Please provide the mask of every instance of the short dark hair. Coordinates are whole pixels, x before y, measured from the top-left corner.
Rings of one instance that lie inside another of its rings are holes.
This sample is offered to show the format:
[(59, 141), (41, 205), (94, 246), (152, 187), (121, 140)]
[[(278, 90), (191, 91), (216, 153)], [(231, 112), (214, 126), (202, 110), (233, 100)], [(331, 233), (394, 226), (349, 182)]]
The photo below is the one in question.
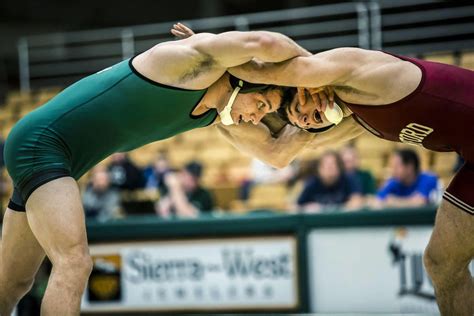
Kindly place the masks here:
[[(289, 87), (283, 86), (252, 83), (240, 79), (230, 74), (229, 77), (229, 83), (234, 90), (237, 86), (241, 86), (239, 93), (245, 94), (250, 93), (265, 93), (272, 90), (278, 90), (282, 92), (282, 100), (279, 109), (283, 108), (288, 108), (290, 105), (298, 90), (294, 87)], [(283, 121), (289, 122), (288, 117)]]
[(416, 174), (420, 173), (420, 163), (418, 155), (414, 150), (406, 148), (407, 149), (400, 149), (396, 150), (394, 154), (400, 157), (402, 164), (406, 166), (411, 165), (413, 166)]
[[(280, 109), (283, 108), (288, 108), (292, 102), (297, 92), (297, 89), (293, 87), (284, 87), (274, 86), (277, 88), (281, 89), (282, 93), (282, 99), (277, 113), (280, 114)], [(285, 122), (289, 122), (288, 117), (285, 121)]]
[(279, 108), (277, 112), (280, 117), (285, 123), (295, 126), (289, 119), (288, 114), (288, 110), (296, 94), (296, 89), (294, 89), (294, 92), (292, 96), (289, 95), (289, 93), (286, 97), (287, 97), (286, 102), (283, 102), (285, 98), (285, 96), (284, 97), (282, 100), (281, 106)]
[(185, 170), (198, 180), (201, 176), (202, 172), (202, 165), (200, 162), (196, 161), (191, 161), (184, 167), (184, 171)]
[(255, 92), (264, 93), (274, 90), (277, 90), (281, 92), (282, 99), (281, 99), (277, 112), (276, 112), (281, 119), (287, 124), (291, 124), (291, 123), (287, 117), (286, 119), (281, 115), (280, 110), (282, 108), (288, 108), (292, 102), (298, 90), (294, 87), (290, 87), (273, 85), (269, 85), (264, 88)]

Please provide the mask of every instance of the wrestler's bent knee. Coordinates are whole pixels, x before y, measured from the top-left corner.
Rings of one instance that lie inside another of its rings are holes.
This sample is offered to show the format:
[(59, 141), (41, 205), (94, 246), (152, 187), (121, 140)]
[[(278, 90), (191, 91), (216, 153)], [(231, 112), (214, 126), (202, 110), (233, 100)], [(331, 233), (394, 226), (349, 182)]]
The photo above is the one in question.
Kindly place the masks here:
[(456, 258), (450, 257), (446, 255), (440, 255), (438, 250), (434, 251), (429, 245), (424, 252), (423, 261), (427, 272), (431, 278), (434, 283), (438, 285), (448, 285), (456, 283), (463, 275), (466, 269), (462, 269), (464, 264), (463, 260), (456, 260)]
[(55, 270), (62, 274), (66, 274), (69, 277), (74, 279), (78, 281), (82, 281), (87, 280), (92, 270), (93, 265), (92, 260), (89, 254), (80, 253), (76, 254), (71, 254), (63, 257), (58, 260), (53, 260), (53, 266)]

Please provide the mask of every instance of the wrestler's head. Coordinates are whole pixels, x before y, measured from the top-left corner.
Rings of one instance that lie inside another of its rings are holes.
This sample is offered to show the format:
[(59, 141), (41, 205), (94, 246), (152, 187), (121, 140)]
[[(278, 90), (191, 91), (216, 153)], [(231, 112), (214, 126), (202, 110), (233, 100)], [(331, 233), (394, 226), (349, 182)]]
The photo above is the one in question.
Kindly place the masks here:
[(314, 102), (311, 98), (307, 98), (305, 105), (300, 104), (298, 97), (294, 96), (291, 102), (285, 104), (279, 109), (279, 113), (281, 117), (289, 123), (300, 128), (313, 132), (321, 132), (330, 129), (334, 124), (327, 119), (324, 113), (318, 111)]
[(231, 81), (232, 92), (226, 107), (220, 113), (222, 122), (226, 125), (235, 124), (237, 125), (243, 122), (250, 122), (257, 125), (263, 117), (269, 113), (276, 112), (282, 106), (287, 106), (293, 99), (296, 94), (296, 89), (292, 88), (269, 85), (253, 84), (243, 81), (231, 76), (229, 80)]

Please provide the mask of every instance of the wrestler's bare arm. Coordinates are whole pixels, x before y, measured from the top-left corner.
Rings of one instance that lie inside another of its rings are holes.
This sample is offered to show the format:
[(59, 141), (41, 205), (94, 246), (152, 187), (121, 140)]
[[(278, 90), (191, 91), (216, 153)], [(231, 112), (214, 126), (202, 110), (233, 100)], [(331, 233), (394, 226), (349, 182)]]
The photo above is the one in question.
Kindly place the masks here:
[(338, 125), (326, 132), (317, 134), (313, 139), (312, 142), (307, 145), (308, 148), (319, 149), (325, 146), (336, 146), (342, 144), (351, 140), (367, 132), (361, 125), (356, 122), (352, 116), (350, 116), (343, 119)]
[(241, 151), (250, 155), (276, 168), (282, 168), (290, 164), (295, 158), (307, 145), (311, 143), (316, 134), (312, 134), (290, 125), (285, 126), (276, 137), (272, 137), (270, 130), (267, 126), (262, 123), (255, 125), (248, 123), (244, 124), (227, 126), (219, 125), (217, 127), (224, 137), (237, 148)]
[(311, 55), (286, 36), (278, 33), (262, 31), (250, 32), (241, 32), (234, 31), (219, 34), (201, 33), (180, 40), (161, 43), (135, 58), (134, 65), (140, 73), (161, 83), (189, 89), (202, 89), (210, 86), (223, 75), (227, 68), (245, 63), (254, 58), (267, 62), (280, 62), (296, 56)]
[(264, 162), (277, 168), (282, 168), (288, 165), (305, 149), (320, 149), (326, 146), (334, 146), (348, 141), (361, 135), (366, 132), (351, 116), (345, 118), (342, 122), (332, 129), (324, 133), (314, 134), (305, 131), (290, 125), (286, 125), (274, 138), (269, 128), (265, 124), (261, 123), (257, 125), (247, 124), (224, 126), (220, 125), (217, 127), (227, 140), (240, 150), (257, 158)]
[(310, 88), (326, 86), (333, 86), (340, 98), (347, 102), (371, 105), (378, 105), (391, 103), (397, 101), (412, 92), (418, 85), (421, 79), (421, 70), (413, 64), (379, 51), (373, 51), (356, 48), (338, 48), (308, 57), (298, 57), (279, 63), (263, 63), (255, 60), (229, 69), (228, 71), (238, 77), (251, 82)]
[[(270, 84), (299, 87), (317, 87), (340, 84), (346, 82), (361, 63), (360, 56), (351, 48), (340, 48), (306, 57), (298, 57), (279, 63), (268, 63), (252, 60), (247, 63), (231, 68), (227, 71), (234, 75), (249, 82)], [(344, 63), (339, 62), (339, 55), (347, 55)], [(347, 58), (350, 55), (355, 55), (350, 58)]]

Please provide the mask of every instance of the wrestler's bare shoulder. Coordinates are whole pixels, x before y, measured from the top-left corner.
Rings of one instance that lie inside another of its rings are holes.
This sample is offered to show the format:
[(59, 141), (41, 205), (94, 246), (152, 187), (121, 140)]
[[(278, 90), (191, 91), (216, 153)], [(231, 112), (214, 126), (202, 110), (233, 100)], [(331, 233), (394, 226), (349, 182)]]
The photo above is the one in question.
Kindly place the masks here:
[(343, 67), (349, 63), (351, 68), (350, 74), (346, 76), (346, 80), (335, 86), (335, 88), (340, 98), (345, 101), (351, 103), (371, 105), (382, 105), (391, 103), (399, 100), (414, 91), (420, 83), (422, 75), (420, 68), (414, 64), (410, 62), (384, 52), (368, 50), (357, 48), (337, 48), (320, 54), (327, 60)]

